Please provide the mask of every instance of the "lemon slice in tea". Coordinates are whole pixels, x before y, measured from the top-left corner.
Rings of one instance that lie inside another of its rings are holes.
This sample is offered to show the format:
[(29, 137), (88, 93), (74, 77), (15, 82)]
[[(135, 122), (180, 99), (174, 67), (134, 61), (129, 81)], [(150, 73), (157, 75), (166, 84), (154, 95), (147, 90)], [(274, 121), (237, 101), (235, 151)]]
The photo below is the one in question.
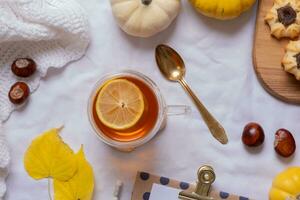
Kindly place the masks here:
[(101, 88), (99, 93), (97, 97), (95, 106), (97, 115), (100, 121), (106, 126), (113, 129), (118, 130), (124, 130), (129, 128), (135, 125), (139, 120), (142, 116), (144, 111), (144, 102), (143, 95), (140, 89), (133, 83), (125, 79), (116, 79), (109, 81)]

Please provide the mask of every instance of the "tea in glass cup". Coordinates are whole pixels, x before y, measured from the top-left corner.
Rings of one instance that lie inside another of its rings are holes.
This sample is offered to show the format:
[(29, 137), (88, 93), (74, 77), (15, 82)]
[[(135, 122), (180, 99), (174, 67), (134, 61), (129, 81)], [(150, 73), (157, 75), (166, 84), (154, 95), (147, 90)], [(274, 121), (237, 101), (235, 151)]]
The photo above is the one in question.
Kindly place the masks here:
[[(141, 73), (133, 71), (125, 71), (118, 73), (105, 76), (98, 81), (92, 91), (88, 105), (88, 113), (91, 124), (98, 136), (102, 141), (111, 146), (123, 151), (131, 151), (135, 148), (147, 142), (155, 136), (157, 132), (165, 126), (167, 113), (172, 106), (166, 106), (165, 102), (159, 89), (153, 81)], [(175, 106), (177, 110), (182, 110), (178, 113), (172, 113), (175, 114), (184, 114), (189, 111), (189, 107), (185, 106)]]

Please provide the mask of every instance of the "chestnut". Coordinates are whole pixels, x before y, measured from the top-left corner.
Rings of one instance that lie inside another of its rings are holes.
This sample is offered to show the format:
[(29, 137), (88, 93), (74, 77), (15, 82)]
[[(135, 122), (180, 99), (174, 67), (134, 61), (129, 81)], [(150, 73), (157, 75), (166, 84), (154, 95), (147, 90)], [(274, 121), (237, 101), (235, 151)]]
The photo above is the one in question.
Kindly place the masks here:
[(30, 90), (27, 84), (23, 82), (16, 82), (11, 88), (8, 95), (10, 101), (14, 104), (21, 104), (25, 102), (29, 96), (30, 94)]
[(34, 74), (36, 70), (36, 64), (33, 59), (27, 58), (19, 58), (15, 60), (11, 66), (11, 69), (13, 73), (17, 76), (25, 78), (30, 76)]
[(292, 133), (285, 129), (280, 129), (276, 132), (275, 137), (274, 148), (277, 153), (281, 156), (285, 157), (289, 157), (294, 154), (294, 153), (296, 149), (296, 145), (295, 140), (292, 134)]
[(252, 123), (248, 123), (244, 128), (242, 136), (242, 140), (245, 145), (252, 147), (260, 146), (264, 142), (265, 136), (263, 128), (257, 123), (251, 122)]

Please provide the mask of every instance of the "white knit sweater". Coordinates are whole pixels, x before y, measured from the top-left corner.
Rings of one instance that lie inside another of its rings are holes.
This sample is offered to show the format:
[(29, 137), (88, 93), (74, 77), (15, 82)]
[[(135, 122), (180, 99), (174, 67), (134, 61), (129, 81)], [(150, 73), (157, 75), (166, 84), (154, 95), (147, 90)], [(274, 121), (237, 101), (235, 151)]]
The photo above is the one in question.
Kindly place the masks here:
[[(0, 126), (17, 107), (10, 102), (8, 98), (8, 93), (11, 86), (17, 81), (24, 81), (28, 83), (32, 92), (37, 89), (41, 78), (45, 76), (49, 67), (61, 68), (70, 62), (81, 58), (84, 54), (89, 43), (88, 24), (86, 14), (78, 3), (74, 0), (0, 0)], [(31, 57), (37, 64), (37, 71), (34, 76), (25, 79), (16, 77), (11, 71), (10, 66), (15, 59), (21, 57)], [(0, 130), (0, 200), (5, 192), (5, 184), (4, 180), (6, 176), (9, 155), (7, 150), (3, 131)]]

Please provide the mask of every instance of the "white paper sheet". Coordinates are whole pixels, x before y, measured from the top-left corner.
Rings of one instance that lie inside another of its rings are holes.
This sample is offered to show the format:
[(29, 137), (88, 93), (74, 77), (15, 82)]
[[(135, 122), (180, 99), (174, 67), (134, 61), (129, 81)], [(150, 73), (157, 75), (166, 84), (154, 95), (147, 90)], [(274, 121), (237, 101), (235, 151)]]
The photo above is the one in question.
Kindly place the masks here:
[(165, 186), (157, 184), (153, 184), (152, 191), (151, 190), (150, 200), (178, 200), (178, 195), (180, 191), (180, 190)]

